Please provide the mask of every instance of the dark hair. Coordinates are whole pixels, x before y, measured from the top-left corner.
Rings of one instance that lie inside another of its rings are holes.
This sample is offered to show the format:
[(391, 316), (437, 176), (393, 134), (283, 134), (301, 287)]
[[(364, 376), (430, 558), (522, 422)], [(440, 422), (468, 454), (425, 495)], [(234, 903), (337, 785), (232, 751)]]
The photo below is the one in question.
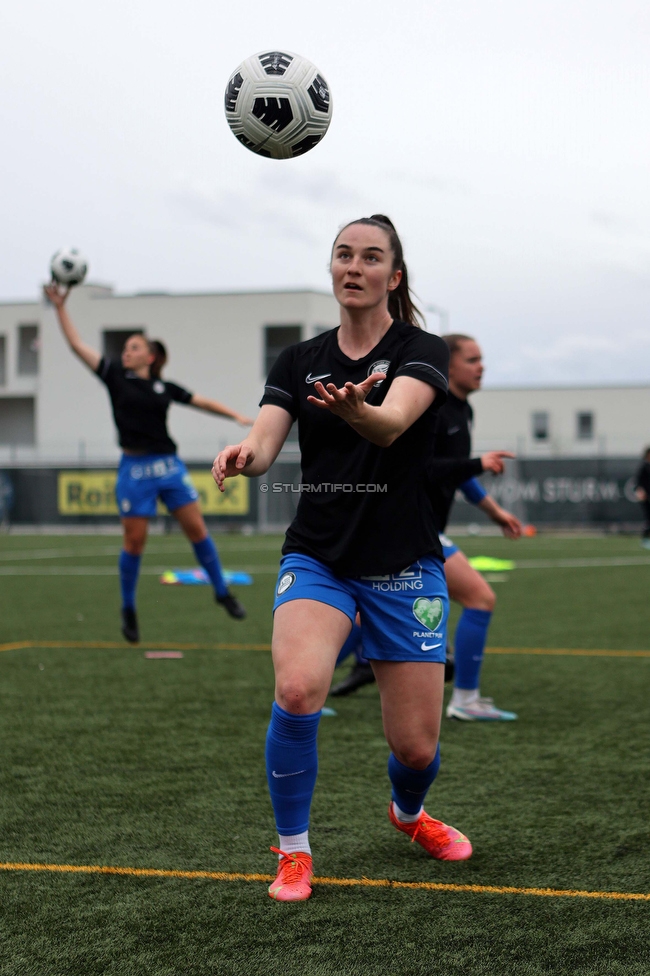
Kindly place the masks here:
[(475, 342), (474, 338), (468, 335), (455, 333), (453, 334), (443, 335), (441, 338), (445, 341), (448, 346), (450, 354), (450, 357), (460, 349), (461, 343), (468, 341)]
[(147, 340), (151, 354), (155, 356), (154, 361), (150, 366), (150, 376), (154, 379), (159, 379), (163, 368), (167, 361), (167, 351), (165, 345), (159, 340)]
[(650, 455), (650, 446), (649, 446), (647, 447), (646, 447), (643, 453), (643, 457), (646, 458)]
[(396, 289), (389, 293), (388, 302), (388, 312), (395, 319), (407, 322), (419, 328), (426, 327), (422, 314), (413, 302), (408, 281), (408, 272), (404, 261), (402, 243), (391, 220), (383, 214), (374, 214), (370, 217), (359, 218), (344, 226), (335, 239), (348, 227), (359, 224), (380, 227), (388, 236), (393, 257), (393, 271), (401, 270), (401, 279)]

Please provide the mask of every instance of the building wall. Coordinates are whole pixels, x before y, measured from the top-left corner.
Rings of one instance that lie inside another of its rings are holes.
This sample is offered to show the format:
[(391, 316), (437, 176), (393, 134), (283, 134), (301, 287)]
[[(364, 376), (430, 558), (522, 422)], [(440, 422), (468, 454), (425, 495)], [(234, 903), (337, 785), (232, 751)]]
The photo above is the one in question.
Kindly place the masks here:
[[(338, 325), (338, 308), (332, 295), (308, 291), (271, 293), (119, 296), (106, 287), (83, 286), (70, 293), (69, 312), (83, 340), (100, 351), (104, 329), (143, 329), (150, 338), (159, 338), (168, 346), (169, 358), (165, 376), (198, 393), (214, 398), (237, 410), (255, 417), (264, 381), (264, 327), (271, 325), (301, 325), (303, 338), (309, 338), (321, 328)], [(3, 447), (0, 439), (0, 462), (42, 461), (116, 460), (118, 453), (106, 389), (69, 350), (58, 326), (53, 308), (42, 304), (0, 305), (0, 335), (7, 335), (8, 382), (0, 389), (0, 397), (33, 395), (36, 399), (36, 446)], [(184, 458), (205, 460), (213, 457), (223, 445), (241, 436), (243, 430), (231, 422), (174, 404), (170, 410), (170, 430)], [(40, 323), (39, 374), (35, 377), (19, 377), (16, 372), (17, 354), (17, 323)]]
[[(474, 446), (476, 451), (501, 448), (511, 450), (520, 456), (535, 457), (552, 457), (637, 456), (650, 442), (650, 384), (646, 386), (563, 388), (483, 389), (474, 394), (471, 399), (474, 410)], [(546, 441), (535, 440), (532, 433), (532, 417), (534, 413), (548, 413), (550, 435)], [(577, 437), (577, 413), (593, 413), (593, 437), (584, 440)]]

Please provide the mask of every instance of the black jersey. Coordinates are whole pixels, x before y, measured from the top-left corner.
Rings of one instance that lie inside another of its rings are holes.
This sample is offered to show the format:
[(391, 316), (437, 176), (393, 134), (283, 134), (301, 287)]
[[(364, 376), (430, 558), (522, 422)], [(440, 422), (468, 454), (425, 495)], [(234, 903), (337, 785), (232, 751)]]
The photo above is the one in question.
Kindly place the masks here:
[[(436, 458), (468, 459), (471, 452), (471, 433), (473, 418), (472, 408), (468, 401), (460, 399), (450, 391), (447, 400), (438, 413), (436, 430), (433, 440), (433, 457), (428, 471), (434, 472), (432, 492), (432, 497), (437, 529), (442, 532), (446, 527), (459, 479), (447, 478), (435, 478)], [(482, 466), (479, 458), (469, 463), (469, 473), (461, 480), (466, 480), (473, 475), (481, 473)]]
[(96, 371), (97, 375), (107, 386), (111, 400), (114, 419), (118, 430), (120, 447), (144, 454), (176, 454), (176, 445), (168, 434), (166, 422), (168, 408), (172, 401), (186, 404), (191, 401), (193, 394), (176, 384), (158, 379), (143, 379), (115, 362), (102, 357)]
[(636, 475), (635, 483), (635, 487), (643, 489), (650, 499), (650, 462), (644, 461), (639, 468)]
[[(380, 575), (399, 571), (426, 553), (442, 555), (426, 481), (426, 446), (433, 440), (436, 414), (447, 392), (448, 349), (442, 340), (404, 322), (395, 321), (375, 348), (360, 360), (349, 359), (338, 346), (338, 328), (284, 350), (270, 372), (261, 403), (284, 407), (298, 423), (302, 473), (301, 495), (297, 512), (286, 536), (283, 553), (299, 552), (320, 560), (341, 576)], [(307, 402), (317, 380), (342, 387), (347, 380), (357, 384), (379, 370), (388, 377), (374, 386), (366, 400), (371, 405), (381, 405), (396, 376), (412, 376), (436, 388), (435, 402), (388, 448), (380, 448), (358, 434), (347, 422), (325, 410)]]

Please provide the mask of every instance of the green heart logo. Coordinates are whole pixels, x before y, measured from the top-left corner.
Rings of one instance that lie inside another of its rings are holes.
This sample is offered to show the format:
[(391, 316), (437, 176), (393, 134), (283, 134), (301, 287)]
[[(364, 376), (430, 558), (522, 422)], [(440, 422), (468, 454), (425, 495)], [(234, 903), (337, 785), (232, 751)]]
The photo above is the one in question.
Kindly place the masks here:
[(431, 631), (435, 631), (442, 621), (444, 613), (444, 607), (442, 601), (438, 598), (430, 599), (423, 597), (419, 597), (414, 601), (412, 609), (415, 617), (424, 627)]

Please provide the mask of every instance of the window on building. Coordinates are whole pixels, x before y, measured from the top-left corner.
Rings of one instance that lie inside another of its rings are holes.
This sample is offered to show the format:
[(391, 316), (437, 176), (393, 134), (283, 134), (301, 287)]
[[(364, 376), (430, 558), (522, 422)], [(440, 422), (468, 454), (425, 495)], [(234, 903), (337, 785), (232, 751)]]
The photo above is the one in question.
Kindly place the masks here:
[(4, 335), (0, 335), (0, 385), (6, 385), (6, 338)]
[(578, 440), (591, 440), (594, 436), (594, 416), (593, 412), (578, 412), (576, 416), (576, 435)]
[(145, 329), (141, 326), (134, 326), (130, 328), (110, 329), (103, 330), (102, 335), (102, 354), (107, 359), (119, 362), (124, 345), (127, 339), (134, 334), (144, 335)]
[(33, 446), (35, 442), (35, 402), (33, 397), (0, 397), (0, 445), (21, 446)]
[(549, 437), (549, 415), (546, 411), (532, 412), (532, 436), (535, 441), (542, 442), (548, 441)]
[(18, 375), (25, 376), (32, 376), (38, 374), (39, 362), (39, 328), (37, 324), (26, 324), (18, 326), (18, 364), (17, 369)]
[(279, 326), (266, 326), (264, 329), (264, 377), (266, 377), (280, 354), (287, 347), (301, 341), (302, 337), (302, 325), (281, 325)]

